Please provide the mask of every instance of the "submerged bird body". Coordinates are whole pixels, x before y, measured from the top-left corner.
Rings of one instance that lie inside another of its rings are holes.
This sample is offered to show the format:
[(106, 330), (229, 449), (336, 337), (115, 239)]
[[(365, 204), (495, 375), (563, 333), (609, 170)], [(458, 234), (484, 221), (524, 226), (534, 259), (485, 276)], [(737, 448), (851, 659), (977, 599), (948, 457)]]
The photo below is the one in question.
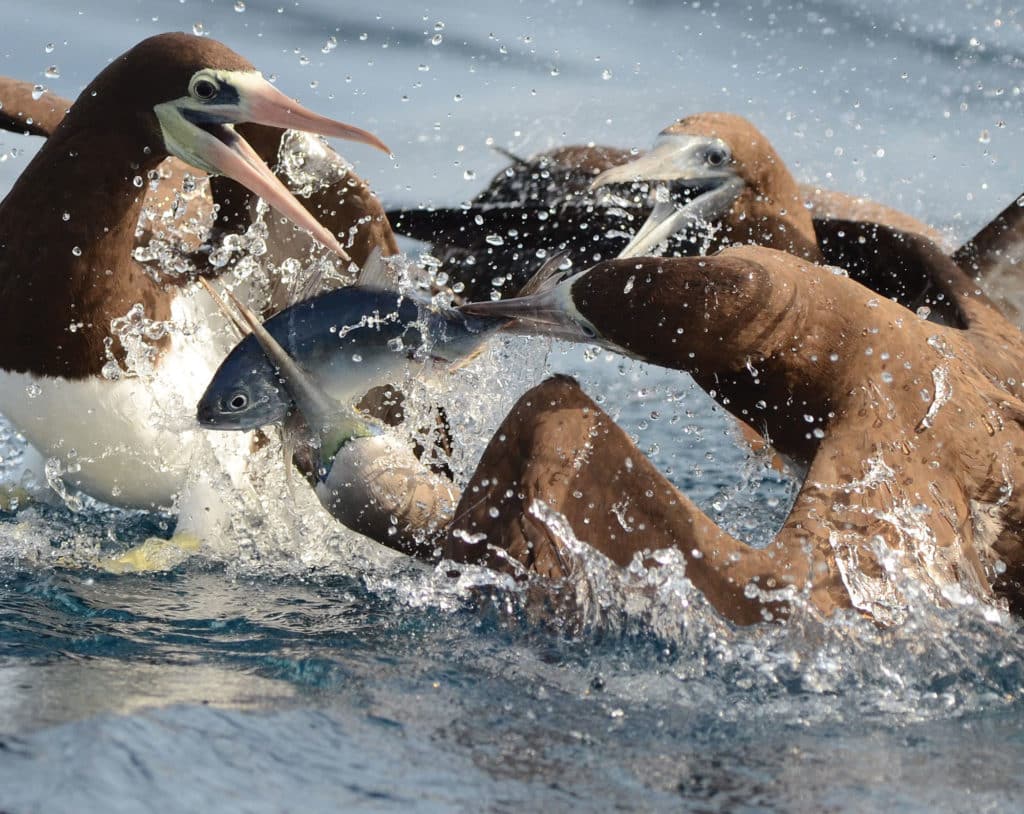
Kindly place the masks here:
[[(191, 405), (228, 347), (220, 319), (186, 281), (148, 271), (131, 258), (149, 175), (170, 154), (206, 172), (227, 172), (265, 198), (283, 214), (339, 250), (338, 242), (308, 215), (230, 126), (237, 121), (255, 121), (279, 127), (296, 126), (382, 146), (371, 134), (313, 115), (265, 82), (247, 60), (215, 41), (175, 33), (149, 38), (114, 61), (83, 91), (0, 205), (0, 408), (48, 463), (46, 475), (59, 474), (94, 497), (122, 505), (146, 508), (171, 506), (189, 476), (189, 461), (203, 443), (191, 417)], [(209, 443), (232, 447), (225, 466), (234, 475), (241, 466), (241, 439), (216, 439)]]
[[(331, 291), (289, 307), (266, 322), (266, 328), (288, 355), (333, 399), (348, 406), (376, 385), (402, 382), (414, 358), (433, 359), (449, 364), (470, 356), (502, 325), (500, 321), (467, 317), (454, 310), (439, 310), (397, 293), (357, 285)], [(294, 402), (286, 388), (281, 387), (275, 366), (268, 360), (256, 338), (250, 335), (241, 341), (224, 360), (198, 405), (199, 424), (210, 428), (245, 430), (283, 421)]]

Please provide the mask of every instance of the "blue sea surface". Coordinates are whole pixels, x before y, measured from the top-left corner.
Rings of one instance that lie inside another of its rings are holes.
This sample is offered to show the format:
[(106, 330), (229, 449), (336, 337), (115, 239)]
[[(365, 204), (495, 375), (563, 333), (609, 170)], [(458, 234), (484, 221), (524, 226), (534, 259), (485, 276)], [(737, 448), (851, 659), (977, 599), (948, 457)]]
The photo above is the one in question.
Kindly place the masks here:
[[(326, 526), (269, 544), (256, 533), (160, 575), (112, 576), (89, 566), (88, 551), (116, 552), (167, 530), (168, 518), (89, 505), (84, 510), (34, 504), (0, 518), (0, 812), (425, 810), (429, 811), (1006, 811), (1024, 807), (1024, 651), (1018, 622), (970, 605), (939, 610), (922, 601), (899, 628), (883, 631), (854, 617), (798, 617), (790, 626), (737, 629), (716, 616), (673, 564), (652, 575), (593, 562), (584, 607), (565, 619), (537, 616), (514, 588), (476, 573), (459, 581)], [(6, 0), (0, 70), (72, 98), (111, 59), (147, 35), (173, 29), (205, 32), (244, 53), (282, 89), (318, 111), (372, 129), (396, 152), (393, 160), (351, 144), (342, 149), (388, 205), (455, 204), (468, 199), (507, 163), (493, 145), (524, 155), (560, 144), (593, 142), (644, 148), (661, 128), (690, 111), (729, 110), (748, 116), (765, 132), (799, 179), (869, 196), (940, 226), (956, 246), (1024, 189), (1024, 29), (1013, 4), (874, 0), (560, 2), (338, 4), (329, 0), (46, 3)], [(579, 348), (506, 340), (487, 364), (573, 372), (677, 484), (726, 527), (757, 543), (767, 541), (786, 513), (794, 484), (739, 448), (721, 411), (686, 377)], [(9, 188), (39, 143), (29, 137), (0, 134), (0, 188)], [(476, 453), (502, 414), (483, 404)]]

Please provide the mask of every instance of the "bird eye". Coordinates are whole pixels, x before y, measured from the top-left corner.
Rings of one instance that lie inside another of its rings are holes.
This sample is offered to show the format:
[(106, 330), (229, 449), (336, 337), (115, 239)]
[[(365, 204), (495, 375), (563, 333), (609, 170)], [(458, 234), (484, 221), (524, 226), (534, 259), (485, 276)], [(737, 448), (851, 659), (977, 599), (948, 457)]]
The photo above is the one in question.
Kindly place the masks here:
[(596, 337), (596, 331), (590, 326), (586, 324), (580, 323), (579, 327), (584, 336), (588, 338), (592, 339)]
[(234, 411), (239, 411), (245, 409), (249, 402), (248, 397), (245, 393), (240, 392), (233, 394), (228, 402), (228, 407)]
[(207, 78), (201, 78), (193, 82), (190, 91), (191, 95), (197, 99), (204, 101), (209, 101), (215, 98), (219, 91), (217, 84), (213, 81)]
[(724, 165), (729, 159), (729, 152), (723, 148), (718, 146), (708, 148), (706, 152), (705, 157), (706, 162), (709, 166), (716, 167)]

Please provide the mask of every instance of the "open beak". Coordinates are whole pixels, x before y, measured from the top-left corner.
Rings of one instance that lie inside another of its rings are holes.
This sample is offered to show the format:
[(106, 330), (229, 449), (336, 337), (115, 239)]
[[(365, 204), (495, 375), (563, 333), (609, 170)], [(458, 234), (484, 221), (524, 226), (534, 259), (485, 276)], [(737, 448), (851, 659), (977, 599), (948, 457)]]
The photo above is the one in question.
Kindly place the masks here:
[(268, 167), (248, 143), (234, 129), (233, 125), (245, 122), (335, 137), (370, 145), (390, 155), (389, 149), (376, 136), (362, 129), (321, 116), (305, 108), (279, 91), (256, 72), (210, 72), (211, 79), (216, 80), (217, 96), (204, 101), (189, 95), (154, 106), (168, 151), (184, 161), (209, 173), (225, 175), (242, 184), (299, 227), (303, 229), (346, 261), (351, 260), (336, 237), (313, 217)]
[[(708, 148), (714, 148), (717, 141), (703, 137), (669, 134), (661, 137), (651, 151), (631, 162), (604, 171), (592, 182), (591, 189), (609, 184), (648, 181), (657, 183), (656, 198), (652, 212), (630, 242), (619, 254), (619, 258), (629, 258), (643, 255), (689, 225), (718, 219), (725, 214), (743, 190), (744, 181), (726, 166), (717, 167), (707, 164)], [(677, 190), (687, 193), (685, 198), (672, 194)]]

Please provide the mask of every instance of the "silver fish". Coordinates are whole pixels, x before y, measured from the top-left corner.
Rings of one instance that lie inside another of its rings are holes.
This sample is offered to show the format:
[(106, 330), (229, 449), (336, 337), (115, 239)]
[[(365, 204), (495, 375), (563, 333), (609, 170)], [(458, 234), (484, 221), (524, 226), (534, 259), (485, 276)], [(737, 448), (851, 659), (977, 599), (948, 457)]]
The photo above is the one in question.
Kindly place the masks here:
[[(376, 385), (401, 383), (411, 363), (432, 359), (448, 364), (463, 363), (473, 357), (491, 335), (510, 325), (504, 317), (474, 316), (403, 295), (389, 288), (379, 255), (368, 261), (359, 279), (366, 283), (332, 290), (286, 308), (263, 325), (287, 356), (333, 401), (350, 406)], [(202, 426), (222, 430), (249, 430), (283, 421), (296, 401), (287, 388), (282, 386), (280, 374), (252, 334), (241, 341), (223, 361), (197, 407), (197, 419)], [(523, 297), (549, 284), (549, 279), (559, 274), (565, 257), (558, 255), (548, 260), (518, 294)]]
[(371, 419), (360, 416), (350, 407), (332, 399), (302, 370), (251, 312), (235, 299), (235, 306), (252, 332), (250, 336), (275, 367), (281, 385), (294, 400), (298, 411), (318, 437), (315, 493), (324, 507), (343, 524), (373, 539), (404, 552), (429, 558), (433, 556), (432, 537), (450, 521), (460, 497), (460, 491), (452, 482), (429, 470), (414, 454), (408, 442), (387, 433)]
[[(411, 363), (431, 358), (450, 364), (470, 357), (505, 321), (465, 316), (453, 309), (440, 310), (390, 291), (355, 286), (336, 289), (285, 309), (265, 323), (265, 328), (284, 350), (334, 401), (350, 405), (376, 385), (401, 382)], [(247, 430), (284, 421), (295, 400), (281, 383), (279, 373), (252, 334), (241, 341), (223, 361), (196, 409), (200, 425), (219, 430)]]

